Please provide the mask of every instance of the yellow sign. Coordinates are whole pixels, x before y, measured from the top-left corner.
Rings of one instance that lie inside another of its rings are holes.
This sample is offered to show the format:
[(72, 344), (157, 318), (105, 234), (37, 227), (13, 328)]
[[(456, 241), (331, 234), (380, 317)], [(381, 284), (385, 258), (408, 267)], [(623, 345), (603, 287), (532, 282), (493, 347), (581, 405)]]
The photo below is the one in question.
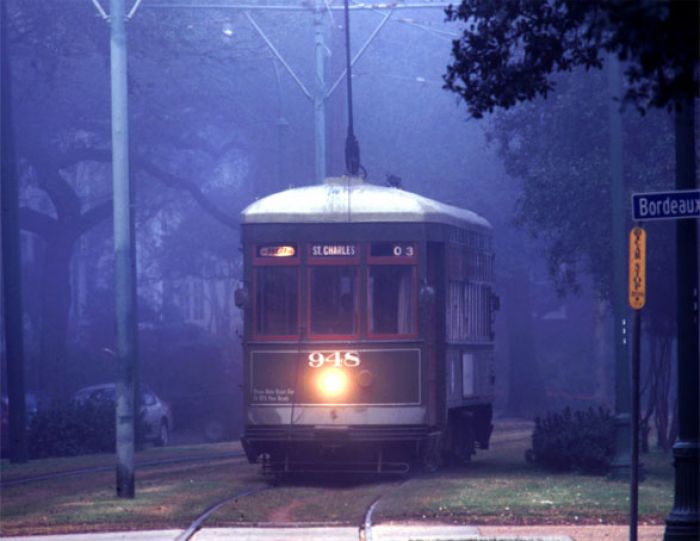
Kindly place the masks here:
[(629, 246), (629, 303), (632, 308), (638, 310), (642, 308), (645, 304), (646, 282), (646, 233), (644, 229), (640, 227), (635, 227), (630, 231)]

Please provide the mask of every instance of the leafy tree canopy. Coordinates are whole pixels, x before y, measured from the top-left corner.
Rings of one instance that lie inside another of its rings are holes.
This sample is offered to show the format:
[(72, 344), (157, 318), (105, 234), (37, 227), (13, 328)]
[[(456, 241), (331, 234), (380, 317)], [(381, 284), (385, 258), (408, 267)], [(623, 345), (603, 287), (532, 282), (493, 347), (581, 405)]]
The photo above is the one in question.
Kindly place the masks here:
[[(609, 175), (608, 132), (608, 111), (610, 104), (605, 73), (584, 74), (582, 68), (556, 77), (556, 89), (549, 100), (539, 99), (495, 114), (488, 128), (488, 136), (495, 146), (509, 176), (519, 179), (521, 189), (515, 208), (515, 221), (533, 237), (538, 238), (544, 248), (550, 275), (560, 294), (579, 291), (581, 271), (590, 276), (597, 292), (603, 298), (610, 298), (613, 285), (612, 268), (613, 247), (610, 232), (612, 225), (612, 206)], [(623, 175), (629, 196), (633, 191), (668, 189), (674, 170), (673, 148), (674, 142), (672, 122), (666, 112), (653, 110), (643, 117), (629, 110), (622, 115), (623, 137), (626, 161)], [(667, 272), (672, 242), (655, 242), (655, 252), (653, 260), (665, 264), (658, 272)], [(650, 235), (666, 235), (667, 227), (660, 223)], [(667, 291), (664, 298), (672, 298)], [(658, 280), (668, 287), (667, 281)]]
[(457, 8), (451, 6), (446, 10), (447, 20), (466, 22), (461, 38), (453, 41), (453, 63), (449, 65), (445, 77), (445, 87), (461, 96), (466, 102), (471, 115), (478, 118), (498, 107), (509, 108), (521, 101), (528, 101), (539, 95), (546, 97), (555, 86), (553, 73), (571, 70), (575, 67), (600, 68), (604, 52), (617, 54), (627, 64), (625, 101), (632, 103), (642, 112), (651, 107), (676, 107), (688, 99), (699, 95), (698, 58), (698, 2), (660, 2), (655, 0), (588, 2), (577, 0), (463, 0)]

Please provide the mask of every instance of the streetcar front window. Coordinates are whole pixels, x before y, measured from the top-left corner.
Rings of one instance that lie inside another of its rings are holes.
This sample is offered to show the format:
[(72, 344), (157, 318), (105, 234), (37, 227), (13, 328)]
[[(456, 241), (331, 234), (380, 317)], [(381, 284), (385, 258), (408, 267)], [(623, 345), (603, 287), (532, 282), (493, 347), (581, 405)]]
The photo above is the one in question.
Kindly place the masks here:
[(357, 330), (357, 303), (356, 299), (357, 281), (356, 267), (319, 266), (310, 268), (310, 307), (311, 333), (315, 335), (355, 335)]
[(298, 269), (294, 267), (283, 267), (271, 266), (269, 267), (259, 267), (255, 269), (256, 285), (256, 331), (258, 335), (279, 336), (298, 335)]
[(404, 335), (415, 334), (416, 330), (417, 311), (415, 290), (414, 267), (410, 266), (372, 266), (369, 271), (368, 288), (368, 321), (370, 333), (374, 335)]

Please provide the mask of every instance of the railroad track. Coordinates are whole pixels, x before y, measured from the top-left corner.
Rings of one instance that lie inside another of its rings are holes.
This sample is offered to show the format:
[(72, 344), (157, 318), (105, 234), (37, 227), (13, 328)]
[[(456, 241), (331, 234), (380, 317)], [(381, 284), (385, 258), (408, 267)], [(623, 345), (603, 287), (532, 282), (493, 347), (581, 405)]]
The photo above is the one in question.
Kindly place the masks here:
[(188, 528), (175, 538), (175, 541), (190, 541), (196, 533), (201, 529), (206, 519), (223, 506), (230, 502), (234, 502), (241, 498), (261, 493), (269, 490), (273, 490), (273, 487), (269, 487), (252, 488), (246, 489), (237, 493), (232, 496), (225, 498), (210, 506), (191, 523)]
[[(76, 476), (86, 475), (94, 473), (109, 472), (114, 470), (115, 466), (113, 465), (98, 466), (92, 467), (25, 477), (7, 480), (0, 482), (0, 488), (4, 488), (12, 486), (21, 485), (50, 480)], [(181, 457), (157, 461), (150, 461), (136, 464), (136, 468), (153, 468), (173, 464), (190, 462), (213, 461), (224, 460), (234, 458), (241, 458), (245, 456), (242, 451), (236, 451), (227, 453)]]
[[(254, 496), (262, 492), (274, 490), (282, 487), (278, 485), (271, 486), (267, 485), (260, 487), (248, 487), (216, 502), (205, 509), (201, 514), (197, 516), (183, 532), (176, 537), (174, 541), (190, 541), (203, 526), (208, 518), (225, 505), (246, 497)], [(114, 471), (114, 465), (105, 465), (25, 477), (7, 480), (0, 483), (0, 488), (27, 484), (50, 480)], [(404, 485), (410, 479), (406, 478), (392, 485), (379, 496), (374, 496), (365, 510), (361, 521), (358, 526), (358, 541), (373, 541), (372, 533), (374, 512), (384, 497), (395, 492), (398, 488)], [(138, 468), (155, 468), (180, 463), (213, 461), (226, 460), (245, 457), (244, 453), (240, 451), (226, 453), (180, 457), (165, 460), (144, 462), (137, 465)], [(337, 527), (337, 522), (332, 525)]]
[[(275, 486), (255, 487), (244, 489), (211, 505), (192, 521), (188, 528), (175, 538), (175, 541), (191, 541), (204, 524), (207, 519), (223, 506), (229, 503), (234, 502), (245, 497), (256, 495), (266, 491), (272, 491), (280, 487), (276, 484)], [(373, 541), (373, 516), (374, 512), (383, 498), (389, 494), (393, 493), (400, 487), (407, 483), (410, 480), (407, 478), (397, 483), (378, 496), (374, 496), (365, 510), (361, 521), (358, 526), (358, 541)], [(332, 526), (338, 526), (335, 522)], [(314, 524), (315, 527), (320, 524)]]

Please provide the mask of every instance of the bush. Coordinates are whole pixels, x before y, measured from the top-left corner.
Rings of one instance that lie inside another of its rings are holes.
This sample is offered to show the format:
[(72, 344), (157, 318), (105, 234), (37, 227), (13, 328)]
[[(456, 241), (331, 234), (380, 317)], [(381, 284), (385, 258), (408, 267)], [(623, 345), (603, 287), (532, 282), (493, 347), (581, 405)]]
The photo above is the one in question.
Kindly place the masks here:
[(560, 413), (549, 413), (544, 419), (536, 418), (532, 439), (532, 448), (526, 452), (526, 459), (546, 468), (561, 471), (575, 471), (584, 473), (605, 474), (614, 454), (614, 420), (611, 413), (603, 408), (572, 412), (568, 407)]
[(114, 404), (107, 401), (93, 401), (81, 404), (74, 402), (67, 404), (53, 404), (49, 409), (37, 412), (30, 424), (28, 432), (28, 444), (31, 458), (42, 458), (56, 456), (72, 456), (84, 454), (115, 451), (115, 415)]
[[(116, 445), (116, 427), (115, 404), (110, 400), (94, 401), (79, 403), (74, 401), (67, 404), (54, 403), (50, 408), (36, 413), (28, 428), (28, 443), (29, 451), (31, 459), (62, 456), (72, 456), (97, 453), (114, 453)], [(136, 428), (136, 446), (142, 445), (146, 431), (144, 419), (139, 415)]]

